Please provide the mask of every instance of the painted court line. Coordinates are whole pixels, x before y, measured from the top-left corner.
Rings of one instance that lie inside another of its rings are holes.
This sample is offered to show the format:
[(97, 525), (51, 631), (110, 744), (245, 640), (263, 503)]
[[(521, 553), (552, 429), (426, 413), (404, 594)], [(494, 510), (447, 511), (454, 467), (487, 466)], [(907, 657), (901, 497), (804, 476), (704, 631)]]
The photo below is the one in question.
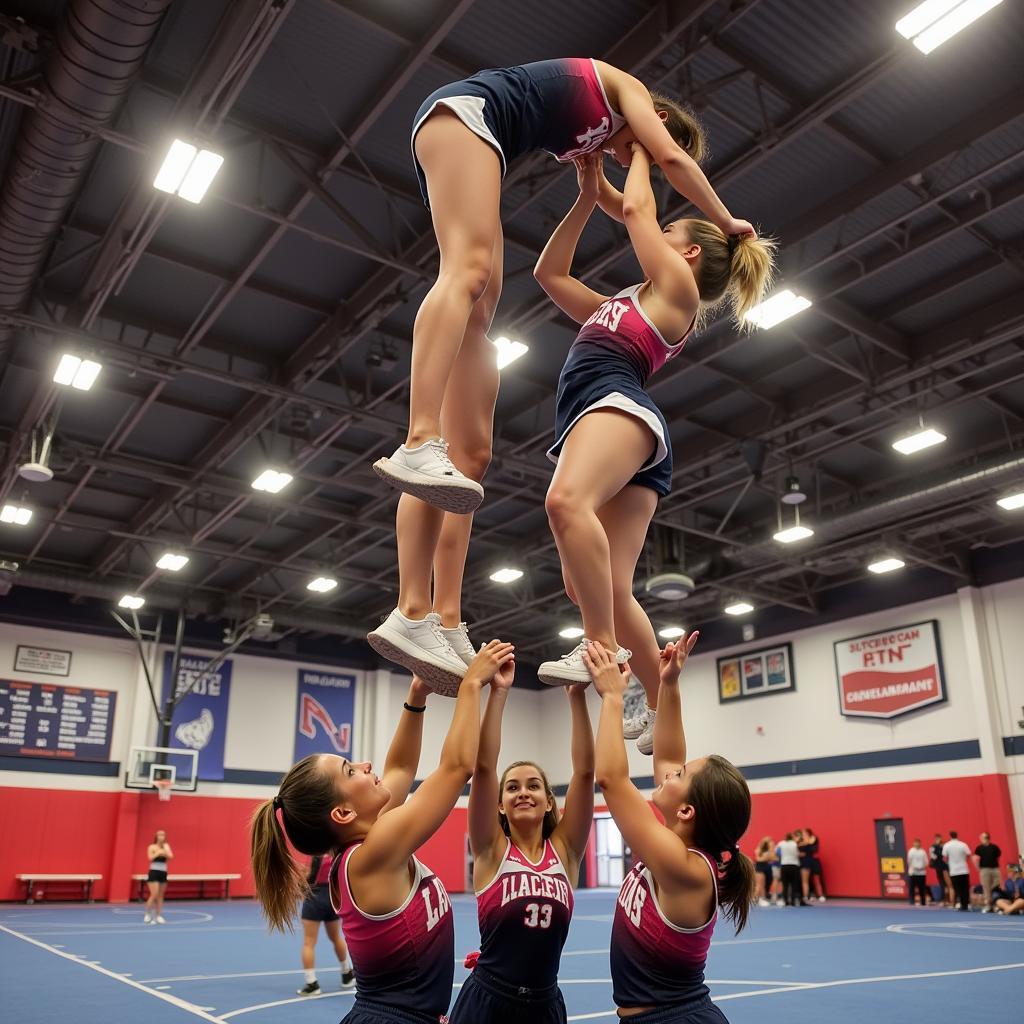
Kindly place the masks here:
[(737, 939), (727, 939), (713, 943), (716, 948), (726, 946), (771, 943), (790, 941), (841, 937), (857, 935), (884, 933), (889, 929), (877, 927), (851, 930), (783, 935), (757, 938)]
[(212, 1015), (200, 1008), (178, 997), (152, 989), (134, 980), (118, 974), (95, 963), (82, 960), (26, 935), (0, 924), (1, 931), (29, 944), (33, 945), (70, 962), (87, 968), (137, 990), (175, 1006), (191, 1014), (214, 1024), (223, 1024), (223, 1018)]
[[(973, 930), (976, 926), (968, 924), (961, 925), (953, 923), (943, 925), (938, 923), (932, 925), (916, 924), (890, 925), (886, 930), (892, 933), (910, 935), (922, 937), (977, 941), (1002, 942), (1024, 942), (1024, 935), (991, 935), (963, 934), (967, 929)], [(962, 929), (958, 933), (952, 934), (940, 931), (922, 930), (928, 928)]]
[[(310, 997), (296, 997), (249, 1006), (240, 1008), (223, 1014), (218, 1020), (225, 1021), (240, 1015), (261, 1010), (297, 1003), (310, 1003)], [(318, 1002), (325, 999), (346, 996), (354, 996), (354, 990), (322, 993), (314, 998)]]

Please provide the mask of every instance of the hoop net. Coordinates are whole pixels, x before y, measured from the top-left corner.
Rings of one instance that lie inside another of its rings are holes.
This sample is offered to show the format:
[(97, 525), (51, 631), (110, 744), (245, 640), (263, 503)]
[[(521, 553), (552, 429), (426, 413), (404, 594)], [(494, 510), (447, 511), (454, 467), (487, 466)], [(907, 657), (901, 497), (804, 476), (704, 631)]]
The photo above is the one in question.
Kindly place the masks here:
[(171, 799), (172, 785), (172, 781), (169, 779), (153, 779), (153, 785), (157, 791), (160, 802), (167, 802)]

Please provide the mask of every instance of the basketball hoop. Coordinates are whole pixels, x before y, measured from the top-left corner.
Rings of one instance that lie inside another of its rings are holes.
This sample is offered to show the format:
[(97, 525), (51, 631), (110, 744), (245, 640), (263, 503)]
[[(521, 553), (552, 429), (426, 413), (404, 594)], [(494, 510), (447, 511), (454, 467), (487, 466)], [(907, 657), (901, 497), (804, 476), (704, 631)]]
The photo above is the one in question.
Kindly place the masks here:
[(154, 779), (152, 784), (156, 788), (160, 802), (167, 802), (171, 799), (172, 785), (172, 780), (168, 779)]

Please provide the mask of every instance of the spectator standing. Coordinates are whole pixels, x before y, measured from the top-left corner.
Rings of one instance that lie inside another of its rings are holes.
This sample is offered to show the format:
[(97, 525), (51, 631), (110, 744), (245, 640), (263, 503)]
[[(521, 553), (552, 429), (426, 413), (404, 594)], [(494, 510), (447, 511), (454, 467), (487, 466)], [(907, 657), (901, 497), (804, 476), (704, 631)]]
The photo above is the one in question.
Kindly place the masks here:
[(936, 880), (940, 890), (940, 901), (951, 906), (953, 901), (949, 880), (948, 869), (943, 853), (944, 842), (940, 834), (936, 833), (930, 849), (930, 864), (935, 872)]
[(756, 883), (755, 895), (759, 906), (766, 907), (770, 905), (769, 896), (771, 892), (773, 880), (772, 862), (775, 856), (773, 839), (769, 836), (764, 836), (758, 845), (755, 853)]
[(914, 838), (912, 847), (907, 853), (908, 880), (910, 885), (909, 902), (911, 906), (915, 906), (915, 894), (919, 896), (921, 906), (927, 906), (927, 889), (926, 878), (929, 861), (929, 853), (922, 848), (920, 839)]
[[(803, 831), (803, 840), (801, 844), (801, 870), (805, 899), (812, 899), (816, 895), (819, 902), (825, 902), (826, 898), (823, 891), (821, 862), (819, 857), (820, 841), (813, 829), (809, 827)], [(814, 892), (810, 891), (812, 884)]]
[(967, 844), (958, 838), (958, 833), (954, 830), (949, 830), (950, 840), (943, 845), (943, 856), (947, 864), (956, 903), (956, 909), (966, 912), (970, 910), (970, 900), (969, 859), (971, 851)]
[(802, 896), (800, 868), (800, 856), (799, 847), (792, 833), (787, 833), (785, 839), (778, 844), (778, 852), (780, 860), (784, 902), (786, 906), (807, 906)]
[(997, 845), (991, 842), (989, 833), (983, 831), (980, 835), (980, 842), (974, 852), (974, 862), (978, 872), (983, 889), (984, 897), (983, 913), (987, 913), (991, 910), (992, 892), (1000, 883), (999, 860), (1002, 851)]

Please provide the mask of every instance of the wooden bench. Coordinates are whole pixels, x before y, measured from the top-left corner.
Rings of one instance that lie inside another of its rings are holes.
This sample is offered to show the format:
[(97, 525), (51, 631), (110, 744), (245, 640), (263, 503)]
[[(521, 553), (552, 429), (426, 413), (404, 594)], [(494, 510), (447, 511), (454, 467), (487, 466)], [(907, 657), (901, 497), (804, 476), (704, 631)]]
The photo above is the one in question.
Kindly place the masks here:
[(83, 899), (89, 902), (93, 902), (91, 894), (93, 883), (102, 879), (102, 874), (58, 873), (23, 872), (15, 875), (16, 880), (26, 885), (26, 903), (31, 904), (35, 902), (33, 895), (33, 886), (37, 883), (69, 883), (80, 884), (82, 888)]
[[(240, 873), (201, 873), (197, 874), (172, 874), (168, 875), (167, 883), (198, 883), (199, 889), (199, 898), (205, 898), (205, 883), (210, 882), (223, 883), (223, 895), (225, 899), (230, 898), (230, 882), (241, 878)], [(148, 878), (148, 874), (132, 874), (132, 882), (138, 882), (138, 897), (140, 901), (146, 898), (144, 886)]]

